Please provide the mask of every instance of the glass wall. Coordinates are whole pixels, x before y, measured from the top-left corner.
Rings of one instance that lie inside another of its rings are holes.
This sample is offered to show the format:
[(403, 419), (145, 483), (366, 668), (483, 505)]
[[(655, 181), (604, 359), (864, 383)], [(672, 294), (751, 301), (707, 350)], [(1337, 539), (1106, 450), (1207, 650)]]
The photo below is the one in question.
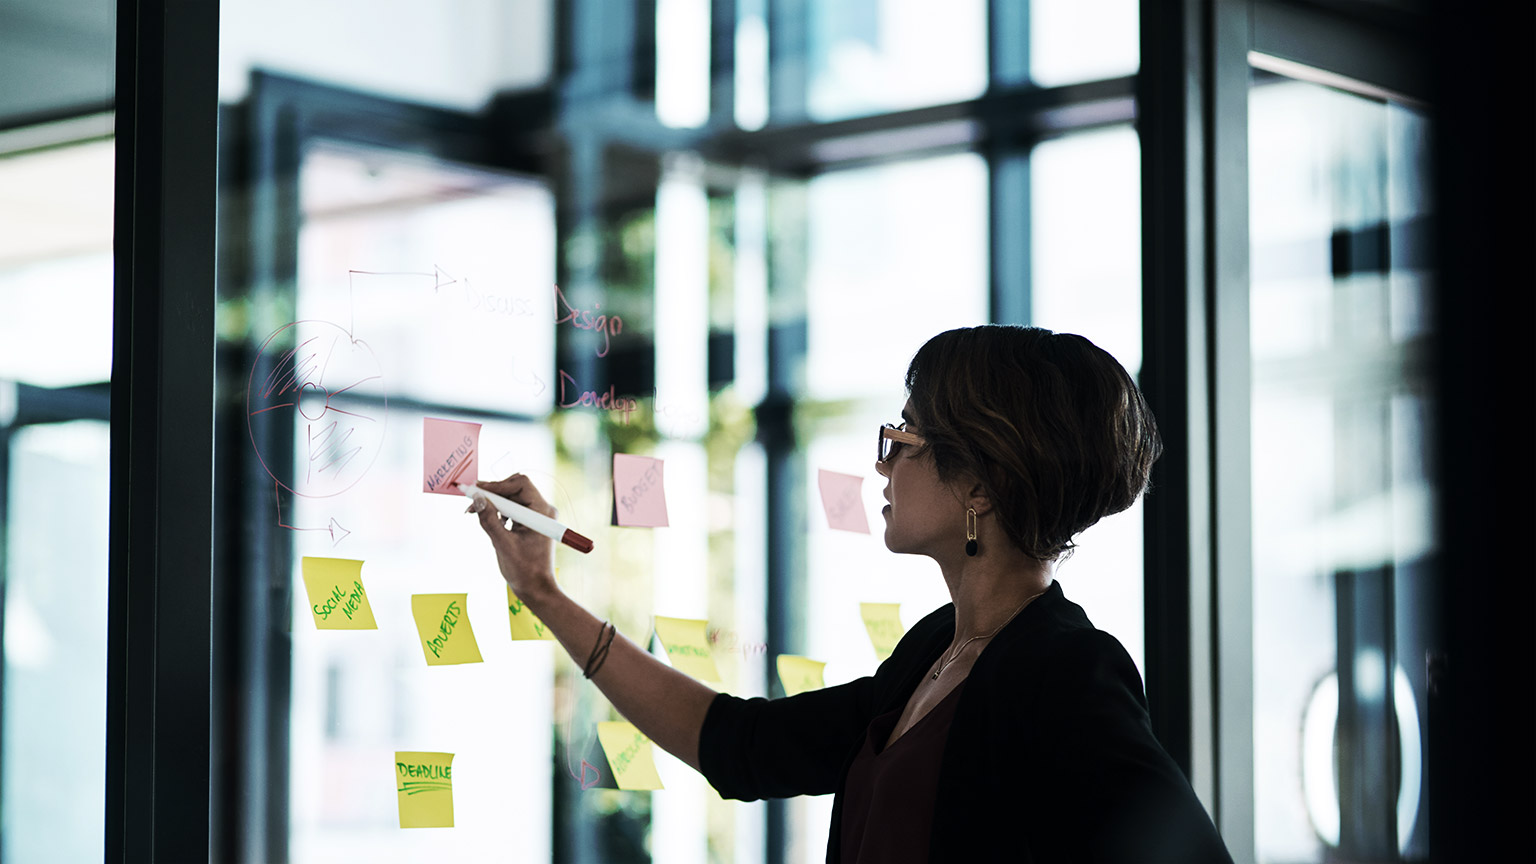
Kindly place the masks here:
[[(873, 534), (833, 522), (823, 482), (849, 482), (854, 510), (877, 525), (882, 485), (870, 453), (874, 430), (901, 412), (905, 368), (916, 348), (940, 330), (986, 322), (1006, 292), (1032, 298), (1017, 318), (1089, 336), (1135, 373), (1140, 367), (1139, 153), (1129, 113), (1056, 112), (1049, 139), (1011, 142), (1009, 192), (1000, 194), (985, 129), (967, 138), (905, 134), (903, 110), (1022, 95), (1032, 87), (1125, 77), (1136, 70), (1134, 3), (1104, 4), (1094, 13), (1115, 35), (1093, 59), (1051, 53), (1050, 34), (1076, 39), (1089, 22), (1064, 4), (964, 4), (739, 2), (732, 22), (709, 2), (481, 2), (447, 8), (334, 6), (324, 14), (225, 0), (221, 44), (225, 142), (237, 180), (226, 193), (227, 238), (240, 238), (221, 271), (220, 353), (221, 429), (246, 503), (221, 530), (275, 600), (247, 599), (275, 659), (259, 683), (270, 692), (267, 769), (284, 790), (268, 797), (272, 854), (294, 861), (415, 860), (431, 852), (470, 860), (808, 862), (825, 858), (831, 796), (780, 803), (724, 801), (680, 761), (656, 751), (660, 790), (619, 790), (597, 728), (620, 717), (570, 660), (524, 621), (462, 499), (423, 491), (437, 422), (471, 424), (478, 478), (527, 473), (596, 550), (557, 554), (558, 580), (578, 601), (663, 657), (656, 617), (703, 621), (719, 689), (740, 695), (784, 696), (777, 660), (787, 654), (822, 663), (826, 686), (872, 673), (879, 661), (860, 604), (894, 604), (905, 627), (949, 600), (932, 562), (891, 556)], [(1062, 571), (1068, 593), (1142, 662), (1140, 508), (1093, 527)], [(393, 781), (405, 753), (452, 754), (453, 826), (401, 830), (410, 789)], [(412, 604), (444, 595), (461, 602), (480, 660), (439, 666)], [(665, 525), (621, 525), (620, 470), (634, 461), (660, 470), (666, 501)], [(365, 591), (374, 628), (334, 630), (312, 582), (342, 569)], [(1020, 75), (990, 70), (989, 33), (1024, 13), (1030, 28)], [(853, 116), (893, 126), (874, 150), (824, 131)], [(1001, 246), (1031, 266), (1000, 279), (993, 259)]]
[(107, 653), (108, 381), (111, 372), (113, 144), (109, 138), (0, 156), (0, 497), (0, 630), (3, 634), (3, 689), (0, 700), (0, 857), (9, 862), (99, 862), (103, 855)]
[(1428, 653), (1434, 642), (1430, 569), (1435, 548), (1429, 417), (1433, 415), (1427, 354), (1432, 329), (1427, 246), (1433, 207), (1427, 196), (1427, 121), (1418, 111), (1312, 84), (1267, 76), (1255, 83), (1250, 96), (1253, 590), (1254, 786), (1258, 861), (1423, 860), (1427, 855), (1425, 746)]

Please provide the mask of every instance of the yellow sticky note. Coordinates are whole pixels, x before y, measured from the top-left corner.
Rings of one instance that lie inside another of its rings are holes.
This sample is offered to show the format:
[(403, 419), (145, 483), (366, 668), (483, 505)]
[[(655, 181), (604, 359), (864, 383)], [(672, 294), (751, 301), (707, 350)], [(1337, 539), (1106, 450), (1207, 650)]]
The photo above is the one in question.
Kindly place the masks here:
[(877, 657), (881, 661), (888, 659), (905, 632), (899, 615), (900, 603), (860, 603), (860, 611)]
[(546, 626), (508, 587), (507, 591), (511, 636), (512, 640), (543, 640), (554, 641), (554, 638)]
[(792, 696), (807, 691), (825, 688), (824, 673), (825, 662), (817, 661), (801, 656), (780, 654), (776, 659), (778, 673), (786, 694)]
[(703, 620), (671, 618), (656, 616), (654, 622), (656, 633), (664, 647), (668, 658), (674, 667), (700, 680), (718, 682), (720, 678), (711, 653), (709, 640), (706, 632), (707, 622)]
[(658, 790), (664, 788), (655, 766), (652, 742), (633, 725), (627, 722), (598, 722), (598, 737), (617, 785), (622, 790)]
[(300, 569), (317, 629), (358, 630), (378, 628), (361, 579), (362, 560), (309, 557), (302, 557)]
[(408, 751), (396, 751), (395, 766), (400, 828), (454, 827), (452, 788), (452, 753)]
[(453, 594), (416, 594), (411, 597), (412, 612), (422, 644), (428, 666), (483, 662), (467, 616), (466, 593)]

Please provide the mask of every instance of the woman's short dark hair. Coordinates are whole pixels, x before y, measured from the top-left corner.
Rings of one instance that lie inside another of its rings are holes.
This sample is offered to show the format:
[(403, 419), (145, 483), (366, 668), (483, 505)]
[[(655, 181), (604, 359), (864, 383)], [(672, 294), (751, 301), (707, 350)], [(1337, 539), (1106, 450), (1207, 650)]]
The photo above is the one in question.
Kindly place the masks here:
[(1127, 509), (1148, 486), (1151, 467), (1163, 450), (1155, 422), (1136, 383), (1112, 356), (1083, 337), (1031, 327), (989, 325), (945, 331), (929, 340), (913, 357), (905, 377), (914, 418), (942, 481), (974, 476), (991, 498), (1007, 535), (1022, 552), (1041, 561), (1054, 560), (1074, 548), (1073, 537), (1104, 517)]

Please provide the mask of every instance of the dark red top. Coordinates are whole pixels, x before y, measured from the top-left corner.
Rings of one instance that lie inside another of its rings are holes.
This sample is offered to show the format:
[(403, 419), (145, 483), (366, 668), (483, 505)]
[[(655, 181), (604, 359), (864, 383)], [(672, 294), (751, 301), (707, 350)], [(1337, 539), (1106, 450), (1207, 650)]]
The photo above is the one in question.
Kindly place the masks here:
[(887, 748), (885, 743), (901, 717), (902, 708), (877, 716), (870, 722), (864, 743), (849, 769), (845, 785), (841, 829), (841, 860), (850, 864), (926, 864), (929, 860), (929, 846), (939, 774), (947, 736), (964, 681)]

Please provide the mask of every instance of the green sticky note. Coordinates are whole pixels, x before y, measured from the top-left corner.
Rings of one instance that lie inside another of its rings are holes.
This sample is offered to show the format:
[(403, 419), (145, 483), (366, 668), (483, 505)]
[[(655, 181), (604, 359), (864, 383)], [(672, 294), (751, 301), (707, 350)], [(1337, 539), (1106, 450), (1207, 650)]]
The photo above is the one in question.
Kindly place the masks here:
[(598, 736), (616, 783), (621, 790), (658, 790), (663, 788), (654, 760), (653, 745), (637, 728), (628, 722), (615, 721), (598, 723)]
[(302, 557), (301, 572), (317, 629), (360, 630), (378, 628), (361, 579), (362, 560), (311, 557)]
[(862, 617), (877, 657), (881, 661), (888, 659), (905, 632), (899, 615), (900, 603), (860, 603), (861, 617)]
[(801, 656), (780, 654), (776, 659), (777, 670), (786, 694), (792, 696), (806, 691), (824, 688), (824, 672), (825, 662), (817, 661)]
[(712, 654), (706, 630), (707, 622), (703, 620), (672, 618), (658, 616), (653, 620), (657, 636), (662, 643), (669, 661), (674, 667), (702, 681), (718, 682), (720, 678)]
[(395, 756), (396, 780), (400, 828), (454, 827), (452, 788), (452, 753), (409, 751), (396, 751)]
[(554, 641), (554, 637), (547, 627), (508, 587), (507, 591), (511, 636), (512, 640), (539, 640)]
[(479, 652), (467, 614), (466, 594), (412, 594), (412, 612), (418, 631), (427, 664), (431, 666), (482, 662), (483, 658)]

